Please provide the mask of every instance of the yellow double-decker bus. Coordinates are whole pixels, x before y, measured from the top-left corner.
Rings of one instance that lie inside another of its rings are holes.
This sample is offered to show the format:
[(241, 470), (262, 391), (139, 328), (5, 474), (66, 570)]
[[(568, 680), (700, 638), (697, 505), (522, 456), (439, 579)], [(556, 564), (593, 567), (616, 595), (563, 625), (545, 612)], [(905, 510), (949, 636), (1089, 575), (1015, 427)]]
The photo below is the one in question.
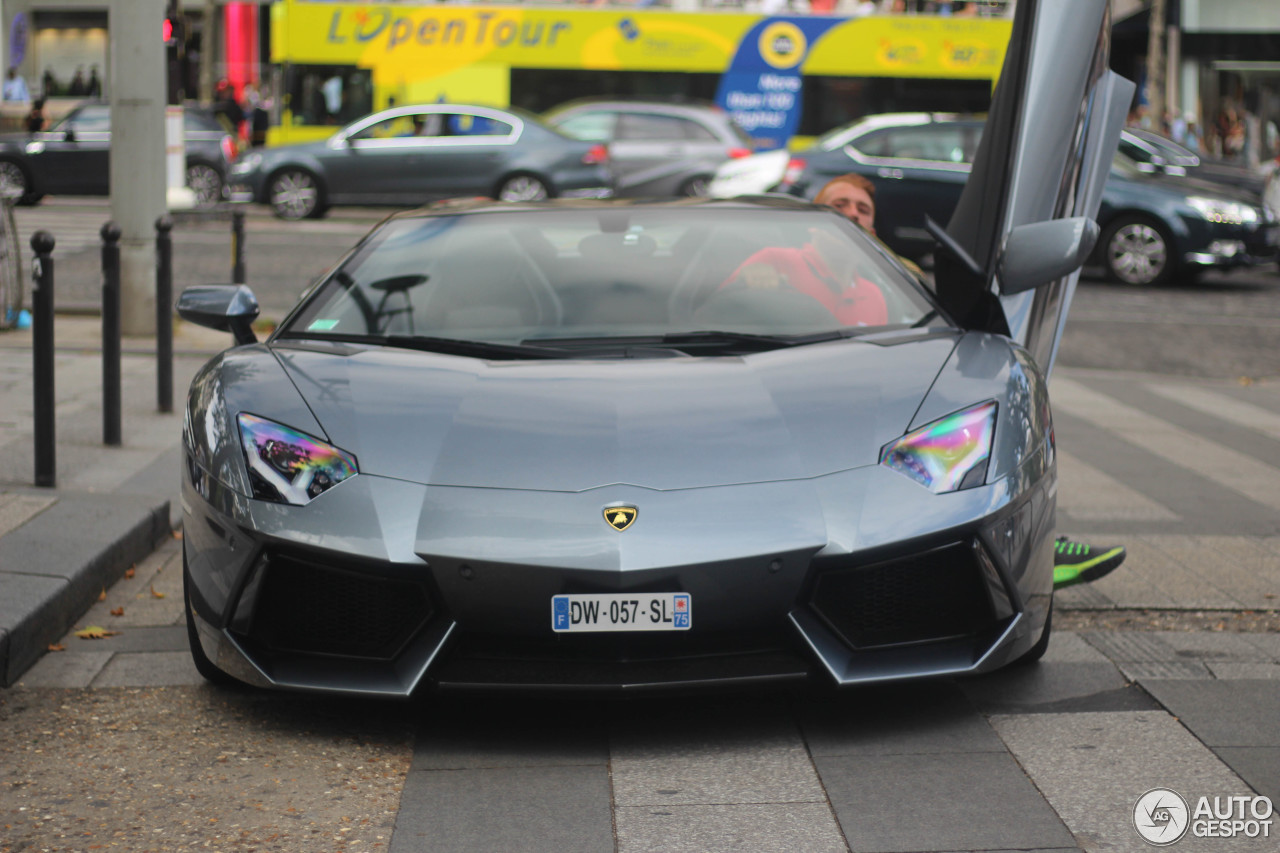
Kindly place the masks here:
[(680, 12), (650, 7), (618, 8), (520, 5), (506, 6), (401, 3), (335, 3), (328, 0), (284, 0), (271, 6), (270, 54), (280, 98), (280, 122), (268, 133), (268, 145), (325, 137), (336, 126), (392, 104), (445, 101), (521, 107), (536, 112), (582, 96), (680, 97), (713, 101), (728, 111), (762, 148), (777, 147), (870, 113), (894, 110), (984, 110), (1003, 60), (1012, 22), (1002, 17), (877, 16), (850, 18), (819, 15), (774, 17), (731, 11)]

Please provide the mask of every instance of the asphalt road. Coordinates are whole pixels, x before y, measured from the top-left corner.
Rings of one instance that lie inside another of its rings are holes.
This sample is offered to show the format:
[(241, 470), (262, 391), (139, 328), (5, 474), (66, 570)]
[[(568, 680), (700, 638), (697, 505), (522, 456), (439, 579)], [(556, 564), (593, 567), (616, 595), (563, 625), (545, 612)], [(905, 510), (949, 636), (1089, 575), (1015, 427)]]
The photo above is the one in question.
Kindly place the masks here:
[[(1258, 268), (1206, 274), (1199, 281), (1152, 288), (1134, 288), (1105, 282), (1086, 271), (1077, 292), (1062, 344), (1059, 363), (1065, 366), (1203, 377), (1260, 379), (1280, 375), (1280, 272), (1273, 264)], [(336, 208), (324, 220), (293, 223), (276, 220), (265, 207), (247, 206), (245, 257), (247, 280), (257, 296), (266, 318), (281, 319), (309, 285), (328, 270), (364, 234), (392, 209), (379, 208)], [(101, 269), (99, 228), (111, 216), (107, 199), (49, 199), (35, 208), (17, 208), (17, 221), (24, 248), (35, 229), (46, 229), (56, 237), (56, 303), (63, 308), (94, 309), (100, 304)], [(175, 292), (187, 285), (230, 281), (232, 265), (230, 219), (211, 216), (179, 220), (174, 232)]]
[[(182, 616), (179, 541), (170, 542), (109, 591), (79, 624), (116, 632), (97, 640), (69, 635), (0, 700), (0, 850), (272, 850), (771, 851), (1148, 850), (1134, 828), (1134, 803), (1150, 788), (1167, 787), (1188, 798), (1266, 795), (1280, 802), (1280, 489), (1280, 279), (1273, 266), (1151, 292), (1087, 281), (1080, 287), (1052, 387), (1060, 453), (1059, 527), (1079, 536), (1125, 542), (1131, 557), (1115, 575), (1058, 596), (1062, 619), (1044, 663), (987, 677), (845, 693), (760, 693), (615, 701), (433, 696), (408, 704), (274, 695), (209, 688), (191, 668)], [(381, 214), (362, 209), (316, 223), (280, 223), (256, 213), (249, 218), (247, 270), (269, 316), (286, 306)], [(106, 203), (55, 201), (19, 212), (19, 229), (49, 228), (59, 240), (58, 304), (90, 306), (98, 291), (96, 240)], [(227, 222), (184, 222), (175, 235), (179, 285), (226, 279), (230, 264)], [(1174, 851), (1275, 851), (1280, 827), (1272, 820), (1267, 838), (1184, 838)]]

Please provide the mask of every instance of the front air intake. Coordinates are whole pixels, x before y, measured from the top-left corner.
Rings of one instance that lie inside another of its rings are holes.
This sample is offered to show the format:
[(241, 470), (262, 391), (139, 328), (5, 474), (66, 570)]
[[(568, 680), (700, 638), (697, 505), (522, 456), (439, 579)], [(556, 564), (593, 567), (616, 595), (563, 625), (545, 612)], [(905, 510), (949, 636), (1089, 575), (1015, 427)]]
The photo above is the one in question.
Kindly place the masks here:
[(294, 556), (271, 555), (261, 569), (264, 573), (254, 612), (250, 634), (255, 643), (270, 651), (389, 660), (395, 656), (434, 614), (429, 597), (422, 583), (385, 577), (351, 568), (333, 566)]
[(991, 627), (995, 618), (980, 567), (970, 543), (955, 544), (871, 565), (850, 565), (845, 562), (819, 570), (810, 599), (810, 607), (852, 649), (868, 649), (974, 637)]

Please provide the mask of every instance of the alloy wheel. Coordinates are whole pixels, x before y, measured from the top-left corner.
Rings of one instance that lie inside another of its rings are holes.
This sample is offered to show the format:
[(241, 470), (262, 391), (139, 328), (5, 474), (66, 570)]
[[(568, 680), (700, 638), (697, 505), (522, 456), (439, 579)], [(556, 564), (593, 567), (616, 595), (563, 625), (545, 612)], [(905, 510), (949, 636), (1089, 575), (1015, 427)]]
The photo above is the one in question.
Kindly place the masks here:
[(19, 199), (27, 194), (28, 188), (26, 176), (21, 167), (10, 161), (0, 161), (0, 196)]
[(528, 175), (518, 175), (506, 181), (500, 189), (498, 195), (499, 200), (506, 201), (534, 201), (546, 199), (549, 195), (547, 188), (539, 179)]
[(1168, 248), (1165, 238), (1154, 226), (1142, 222), (1132, 222), (1123, 225), (1114, 231), (1107, 245), (1107, 264), (1114, 277), (1126, 283), (1143, 285), (1155, 282), (1162, 276), (1168, 263)]
[(683, 195), (690, 197), (706, 197), (709, 191), (710, 179), (705, 176), (700, 176), (689, 180), (683, 185), (682, 190)]
[(186, 173), (186, 185), (195, 193), (197, 206), (204, 207), (213, 205), (222, 200), (223, 184), (221, 176), (215, 168), (206, 164), (193, 164), (188, 166)]
[(277, 216), (289, 220), (300, 220), (312, 215), (317, 208), (319, 200), (319, 189), (315, 180), (309, 173), (298, 170), (282, 172), (272, 181), (269, 195), (271, 204)]

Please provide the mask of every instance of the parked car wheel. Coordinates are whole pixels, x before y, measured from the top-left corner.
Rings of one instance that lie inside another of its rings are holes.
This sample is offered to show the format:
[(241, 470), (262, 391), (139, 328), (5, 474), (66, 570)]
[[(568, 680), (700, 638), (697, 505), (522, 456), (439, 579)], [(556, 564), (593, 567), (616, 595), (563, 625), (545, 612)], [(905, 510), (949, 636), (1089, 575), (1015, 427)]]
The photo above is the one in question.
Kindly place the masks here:
[(1163, 227), (1144, 217), (1124, 216), (1109, 225), (1101, 240), (1103, 255), (1102, 259), (1109, 277), (1114, 281), (1135, 285), (1153, 285), (1167, 280), (1173, 272), (1172, 244)]
[(503, 201), (536, 201), (549, 198), (551, 194), (545, 183), (533, 175), (524, 174), (513, 176), (505, 180), (499, 188), (496, 197)]
[(711, 176), (697, 176), (686, 181), (681, 188), (681, 195), (689, 197), (706, 197), (709, 193), (709, 188), (711, 180)]
[(204, 163), (191, 163), (187, 165), (186, 176), (186, 183), (196, 196), (196, 204), (200, 207), (207, 207), (216, 204), (222, 200), (224, 184), (222, 176), (215, 167)]
[(289, 220), (299, 220), (307, 218), (319, 218), (325, 211), (319, 180), (312, 174), (304, 169), (286, 169), (271, 177), (268, 190), (268, 200), (278, 218)]
[(26, 172), (20, 164), (10, 160), (0, 160), (0, 195), (14, 198), (17, 204), (28, 205), (37, 203), (43, 196), (32, 194), (30, 188), (30, 180)]

